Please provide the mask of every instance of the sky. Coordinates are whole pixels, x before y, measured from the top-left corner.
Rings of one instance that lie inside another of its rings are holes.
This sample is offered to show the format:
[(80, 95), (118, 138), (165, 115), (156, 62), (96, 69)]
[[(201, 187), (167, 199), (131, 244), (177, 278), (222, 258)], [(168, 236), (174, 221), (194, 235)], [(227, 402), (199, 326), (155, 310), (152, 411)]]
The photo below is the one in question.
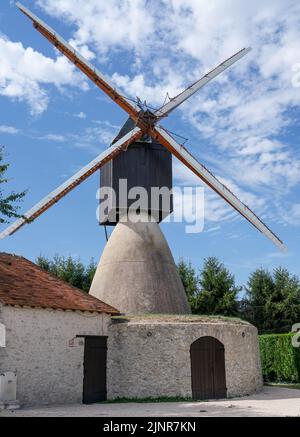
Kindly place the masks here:
[[(173, 97), (208, 71), (244, 47), (253, 47), (249, 54), (177, 109), (162, 123), (167, 129), (188, 139), (185, 146), (261, 218), (288, 245), (288, 253), (283, 253), (209, 189), (205, 187), (205, 223), (203, 233), (185, 234), (185, 223), (163, 223), (161, 227), (176, 260), (182, 257), (199, 269), (207, 256), (217, 256), (234, 274), (238, 284), (245, 285), (250, 273), (259, 266), (271, 270), (280, 265), (300, 276), (300, 150), (299, 146), (300, 94), (300, 4), (297, 0), (216, 0), (212, 2), (195, 0), (23, 0), (23, 4), (52, 27), (132, 99), (139, 97), (153, 107), (160, 107), (169, 96)], [(20, 212), (24, 212), (108, 147), (127, 117), (120, 107), (111, 101), (34, 29), (31, 23), (15, 6), (14, 1), (2, 0), (0, 6), (0, 142), (5, 148), (6, 159), (10, 164), (8, 189), (18, 191), (29, 190), (20, 207)], [(1, 251), (22, 255), (34, 261), (41, 254), (51, 257), (55, 254), (80, 257), (86, 264), (92, 256), (98, 261), (105, 245), (104, 229), (98, 225), (96, 218), (97, 201), (96, 195), (101, 175), (97, 172), (34, 222), (1, 242)], [(174, 186), (201, 186), (195, 175), (173, 158)]]

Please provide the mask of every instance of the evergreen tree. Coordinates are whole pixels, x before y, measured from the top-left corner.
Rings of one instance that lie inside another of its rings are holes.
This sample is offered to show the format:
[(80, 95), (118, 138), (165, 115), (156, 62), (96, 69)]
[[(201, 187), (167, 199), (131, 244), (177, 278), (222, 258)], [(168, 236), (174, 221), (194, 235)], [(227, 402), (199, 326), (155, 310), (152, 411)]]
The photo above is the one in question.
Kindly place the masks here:
[(242, 287), (236, 287), (234, 277), (216, 257), (209, 257), (204, 261), (204, 265), (200, 275), (199, 282), (200, 289), (196, 304), (196, 310), (198, 314), (233, 316), (238, 316), (238, 305), (237, 296)]
[(83, 285), (83, 290), (87, 292), (89, 291), (89, 290), (95, 274), (96, 273), (97, 265), (95, 262), (94, 258), (91, 258), (91, 259), (88, 265), (86, 266), (85, 271), (85, 279)]
[[(21, 201), (25, 197), (26, 191), (19, 193), (12, 192), (8, 195), (4, 195), (3, 191), (4, 190), (0, 189), (0, 223), (7, 223), (7, 218), (18, 218), (22, 217), (16, 211), (20, 208), (16, 204)], [(4, 154), (3, 151), (3, 147), (0, 147), (0, 184), (4, 184), (8, 182), (8, 180), (5, 175), (9, 167), (9, 163), (3, 163)]]
[(257, 327), (261, 330), (266, 330), (268, 323), (265, 305), (269, 298), (273, 295), (274, 291), (274, 282), (271, 274), (267, 270), (260, 268), (251, 274), (248, 281), (246, 289), (246, 297), (242, 300), (241, 311), (243, 317), (248, 320)]
[(180, 259), (177, 265), (178, 272), (183, 284), (191, 309), (192, 313), (196, 312), (197, 301), (198, 293), (199, 293), (198, 286), (198, 278), (195, 270), (192, 266), (191, 262), (187, 263), (182, 259)]
[(290, 332), (292, 325), (300, 321), (300, 283), (298, 278), (290, 274), (287, 269), (280, 267), (274, 270), (274, 295), (271, 303), (267, 307), (269, 313), (268, 316), (269, 320), (273, 320), (269, 329), (276, 332)]
[(74, 259), (70, 256), (66, 257), (55, 255), (52, 260), (47, 258), (43, 256), (39, 256), (36, 261), (37, 265), (62, 280), (76, 287), (81, 289), (86, 292), (89, 291), (97, 266), (92, 258), (88, 266), (84, 266), (80, 259)]
[(246, 297), (243, 302), (242, 315), (257, 327), (260, 333), (282, 333), (289, 332), (294, 324), (300, 321), (300, 283), (298, 278), (290, 274), (286, 269), (280, 267), (275, 269), (273, 275), (263, 269), (257, 269), (249, 278)]

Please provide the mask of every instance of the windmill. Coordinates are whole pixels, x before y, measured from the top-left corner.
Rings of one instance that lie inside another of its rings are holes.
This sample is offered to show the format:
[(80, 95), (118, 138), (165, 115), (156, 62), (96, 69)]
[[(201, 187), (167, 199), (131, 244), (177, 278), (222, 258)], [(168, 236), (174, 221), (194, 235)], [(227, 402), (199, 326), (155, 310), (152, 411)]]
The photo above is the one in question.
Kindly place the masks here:
[[(148, 188), (154, 184), (158, 186), (166, 185), (170, 187), (172, 183), (171, 155), (178, 159), (263, 234), (282, 250), (286, 249), (284, 244), (254, 212), (243, 203), (202, 164), (166, 130), (158, 122), (167, 117), (179, 106), (220, 74), (246, 55), (251, 49), (245, 48), (223, 62), (174, 98), (171, 99), (160, 108), (153, 111), (142, 105), (140, 100), (136, 103), (127, 97), (112, 84), (102, 73), (83, 57), (51, 28), (21, 4), (17, 3), (18, 8), (33, 22), (33, 26), (110, 98), (128, 114), (129, 118), (121, 130), (118, 136), (111, 146), (73, 176), (24, 214), (23, 218), (19, 219), (0, 234), (0, 238), (11, 235), (24, 225), (34, 220), (95, 172), (102, 168), (101, 183), (114, 185), (113, 179), (118, 180), (121, 174), (131, 180), (131, 184), (137, 183), (135, 179), (130, 177), (130, 172), (136, 173), (136, 167), (138, 163), (137, 155), (142, 149), (147, 155), (146, 166), (143, 174), (148, 176), (141, 176), (138, 184)], [(159, 234), (157, 223), (144, 225), (140, 224), (130, 225), (136, 234), (145, 235), (145, 226), (152, 227), (148, 234), (153, 232), (153, 239), (157, 241), (156, 253), (160, 254), (167, 264), (172, 265), (172, 256), (166, 242), (162, 242), (163, 236)], [(104, 258), (111, 258), (119, 255), (120, 238), (124, 238), (124, 246), (130, 245), (132, 234), (128, 230), (121, 235), (118, 225), (113, 233), (113, 237), (104, 252)], [(122, 310), (119, 303), (111, 300), (109, 296), (103, 296), (103, 291), (99, 292), (99, 272), (95, 277), (91, 292), (109, 303), (114, 304)], [(173, 273), (177, 278), (170, 288), (181, 288), (174, 267), (172, 266), (169, 277), (169, 282)], [(116, 272), (110, 272), (109, 278), (103, 286), (103, 271), (101, 284), (102, 289), (110, 287), (109, 282), (116, 276)], [(172, 203), (169, 211), (161, 211), (156, 221), (160, 221), (172, 211)], [(154, 173), (150, 168), (161, 165), (166, 171), (164, 175), (162, 170)], [(108, 218), (101, 224), (116, 224), (119, 220), (117, 215), (116, 222), (111, 223)], [(182, 312), (186, 312), (186, 304), (181, 297)], [(158, 306), (151, 302), (150, 307), (155, 310)], [(123, 256), (127, 256), (129, 248), (124, 251)], [(161, 271), (157, 276), (166, 276)], [(169, 308), (170, 304), (166, 304), (165, 311)], [(154, 253), (146, 255), (151, 258)], [(168, 294), (166, 301), (171, 298)], [(168, 288), (166, 282), (164, 286)]]

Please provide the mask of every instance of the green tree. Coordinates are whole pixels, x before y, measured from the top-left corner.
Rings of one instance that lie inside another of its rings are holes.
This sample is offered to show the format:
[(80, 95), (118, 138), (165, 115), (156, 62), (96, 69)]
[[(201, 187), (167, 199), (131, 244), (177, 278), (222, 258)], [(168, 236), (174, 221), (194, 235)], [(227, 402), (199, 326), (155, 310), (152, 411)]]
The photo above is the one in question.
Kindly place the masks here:
[(268, 313), (268, 319), (273, 322), (268, 326), (269, 330), (278, 333), (290, 332), (292, 325), (300, 321), (300, 283), (299, 278), (289, 273), (287, 269), (280, 267), (274, 270), (274, 293), (273, 298), (267, 301), (266, 310)]
[(237, 297), (242, 288), (235, 285), (235, 278), (216, 257), (210, 257), (204, 260), (204, 265), (199, 277), (199, 292), (196, 304), (196, 310), (198, 314), (233, 316), (237, 316), (239, 312), (239, 309)]
[(280, 267), (275, 269), (272, 276), (268, 271), (262, 269), (258, 269), (250, 276), (247, 287), (247, 293), (243, 303), (242, 316), (257, 327), (260, 333), (285, 333), (290, 331), (292, 326), (300, 320), (300, 283), (299, 278), (290, 274), (287, 269)]
[(271, 273), (261, 267), (250, 275), (246, 289), (246, 296), (241, 303), (241, 311), (242, 317), (249, 321), (264, 332), (267, 328), (267, 324), (268, 324), (265, 304), (269, 298), (273, 295), (275, 286)]
[[(18, 218), (22, 217), (16, 212), (20, 207), (16, 204), (24, 198), (26, 191), (19, 193), (12, 192), (7, 195), (4, 195), (3, 191), (4, 190), (0, 189), (0, 223), (7, 223), (7, 218)], [(10, 164), (3, 162), (4, 156), (4, 151), (3, 147), (0, 147), (0, 184), (5, 184), (9, 181), (5, 176)]]
[(192, 313), (195, 313), (197, 309), (196, 307), (198, 294), (199, 293), (198, 284), (198, 278), (195, 270), (192, 266), (191, 262), (187, 263), (182, 259), (180, 259), (177, 265), (178, 272), (183, 284), (191, 309)]
[(74, 286), (83, 290), (83, 291), (87, 292), (89, 291), (97, 266), (92, 258), (90, 262), (86, 267), (79, 259), (75, 259), (71, 257), (72, 256), (67, 257), (56, 255), (51, 260), (41, 255), (37, 258), (36, 262), (40, 267), (62, 280)]
[(87, 292), (89, 291), (89, 290), (95, 274), (96, 273), (97, 265), (95, 262), (94, 258), (91, 258), (91, 259), (88, 265), (86, 266), (85, 271), (85, 279), (83, 285), (83, 290)]

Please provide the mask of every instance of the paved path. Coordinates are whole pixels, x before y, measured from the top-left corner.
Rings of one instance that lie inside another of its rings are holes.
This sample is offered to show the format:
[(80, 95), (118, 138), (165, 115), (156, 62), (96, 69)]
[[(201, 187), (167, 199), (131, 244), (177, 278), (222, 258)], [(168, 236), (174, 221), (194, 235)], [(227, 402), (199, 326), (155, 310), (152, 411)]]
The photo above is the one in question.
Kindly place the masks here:
[(269, 387), (265, 387), (262, 393), (247, 397), (221, 401), (197, 402), (159, 403), (133, 403), (111, 404), (77, 405), (73, 405), (29, 408), (12, 412), (0, 412), (0, 417), (63, 417), (140, 417), (142, 416), (153, 417), (157, 416), (162, 417), (166, 416), (177, 417), (195, 417), (199, 416), (206, 417), (212, 417), (225, 416), (232, 417), (247, 416), (251, 417), (264, 416), (300, 416), (300, 390), (292, 389)]

